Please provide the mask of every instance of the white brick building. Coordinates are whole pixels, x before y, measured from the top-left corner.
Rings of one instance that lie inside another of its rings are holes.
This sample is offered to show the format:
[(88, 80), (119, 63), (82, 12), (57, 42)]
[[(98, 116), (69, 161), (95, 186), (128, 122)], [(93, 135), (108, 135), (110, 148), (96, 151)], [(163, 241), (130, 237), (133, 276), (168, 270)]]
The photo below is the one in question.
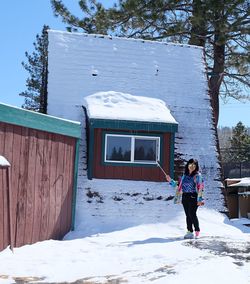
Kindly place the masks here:
[[(216, 147), (215, 131), (213, 123), (211, 106), (208, 91), (206, 67), (202, 48), (193, 46), (114, 37), (55, 31), (49, 31), (48, 88), (48, 114), (74, 120), (81, 121), (85, 126), (84, 113), (82, 107), (85, 97), (100, 91), (116, 91), (134, 95), (161, 99), (165, 102), (178, 123), (178, 131), (175, 138), (175, 172), (181, 171), (183, 163), (191, 157), (197, 158), (207, 184), (206, 199), (211, 204), (221, 199), (220, 191), (218, 154)], [(85, 146), (86, 136), (84, 126), (83, 131), (80, 159), (79, 176), (86, 175), (86, 159), (87, 155)]]

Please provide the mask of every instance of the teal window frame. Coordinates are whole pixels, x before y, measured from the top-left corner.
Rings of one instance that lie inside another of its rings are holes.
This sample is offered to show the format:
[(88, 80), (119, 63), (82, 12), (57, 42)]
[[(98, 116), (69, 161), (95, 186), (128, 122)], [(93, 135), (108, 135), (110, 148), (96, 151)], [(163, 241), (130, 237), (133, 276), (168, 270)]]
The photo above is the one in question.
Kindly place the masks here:
[[(163, 161), (163, 135), (168, 132), (171, 136), (170, 155), (170, 173), (173, 177), (174, 169), (174, 148), (175, 134), (178, 130), (178, 123), (149, 122), (145, 121), (114, 120), (107, 119), (103, 119), (91, 118), (87, 117), (88, 141), (88, 166), (87, 171), (88, 179), (92, 180), (93, 176), (93, 166), (95, 157), (94, 156), (94, 133), (95, 129), (102, 129), (102, 138), (101, 160), (101, 164), (104, 166), (112, 165), (110, 166), (119, 166), (142, 167), (157, 167), (157, 165), (147, 164), (116, 163), (104, 162), (104, 142), (104, 133), (112, 133), (129, 134), (133, 133), (141, 135), (143, 131), (143, 136), (148, 136), (152, 135), (161, 137), (160, 150), (161, 148), (160, 163), (164, 162)], [(126, 129), (128, 131), (123, 131)]]

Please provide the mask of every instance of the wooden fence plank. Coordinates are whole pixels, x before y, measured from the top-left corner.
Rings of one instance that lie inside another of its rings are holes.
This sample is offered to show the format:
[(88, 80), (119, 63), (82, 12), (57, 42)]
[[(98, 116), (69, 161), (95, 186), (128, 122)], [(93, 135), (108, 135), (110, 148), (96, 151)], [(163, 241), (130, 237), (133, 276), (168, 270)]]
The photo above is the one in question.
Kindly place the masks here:
[(42, 211), (41, 205), (42, 207), (41, 200), (42, 182), (42, 178), (43, 158), (44, 138), (44, 134), (41, 132), (37, 132), (37, 136), (36, 134), (37, 139), (36, 141), (37, 145), (36, 152), (36, 175), (35, 182), (34, 203), (34, 218), (32, 236), (32, 243), (36, 242), (40, 240), (39, 236), (40, 232), (41, 220), (41, 209)]
[(22, 128), (21, 148), (20, 155), (20, 163), (19, 174), (18, 185), (17, 214), (16, 235), (16, 245), (17, 247), (21, 246), (25, 244), (24, 239), (25, 232), (26, 214), (26, 210), (27, 190), (28, 168), (28, 153), (29, 145), (28, 132), (28, 128)]
[(73, 140), (72, 138), (70, 139), (74, 141), (71, 142), (70, 153), (70, 160), (71, 162), (68, 167), (69, 172), (68, 185), (68, 192), (66, 200), (67, 200), (67, 216), (66, 225), (67, 223), (66, 231), (69, 231), (71, 228), (72, 216), (73, 200), (74, 182), (74, 175), (75, 149), (75, 139)]
[[(3, 199), (5, 186), (4, 181), (4, 169), (0, 169), (0, 250), (3, 250), (5, 247), (3, 233), (4, 235), (4, 212), (3, 210), (4, 206), (3, 201), (4, 203), (4, 197)], [(0, 154), (3, 155), (5, 154), (3, 152), (4, 148), (4, 140), (5, 130), (5, 126), (4, 124), (0, 122)]]
[(24, 242), (27, 244), (32, 244), (33, 225), (34, 221), (34, 211), (35, 189), (36, 163), (36, 145), (37, 147), (36, 139), (37, 141), (36, 134), (36, 130), (30, 129), (29, 132), (29, 144), (28, 159), (27, 168), (28, 166), (27, 186), (27, 190), (26, 211), (25, 227), (24, 236)]
[(64, 149), (64, 167), (63, 178), (64, 176), (63, 183), (63, 188), (61, 196), (61, 207), (60, 222), (60, 226), (61, 234), (66, 231), (67, 210), (67, 198), (68, 190), (69, 174), (68, 169), (70, 162), (69, 149), (70, 151), (69, 147), (66, 142), (66, 138), (65, 140)]
[(65, 149), (64, 141), (64, 137), (61, 137), (61, 140), (57, 143), (59, 143), (59, 153), (57, 167), (57, 172), (56, 191), (56, 222), (55, 226), (56, 232), (56, 237), (60, 240), (63, 236), (61, 228), (61, 222), (60, 222), (62, 211), (61, 213), (62, 207), (61, 209), (62, 203), (62, 192), (64, 184), (64, 158), (64, 147)]
[(39, 239), (42, 240), (47, 239), (48, 235), (49, 216), (50, 212), (50, 190), (49, 185), (50, 165), (50, 160), (54, 157), (51, 157), (51, 138), (52, 134), (48, 133), (46, 133), (44, 139), (43, 163), (42, 176), (42, 193), (41, 200), (42, 204), (41, 211), (41, 221), (40, 234)]
[(74, 146), (72, 142), (73, 138), (67, 138), (65, 142), (65, 155), (64, 159), (65, 163), (64, 174), (64, 187), (62, 199), (62, 211), (61, 224), (62, 234), (69, 231), (71, 226), (71, 211), (72, 207), (73, 187), (73, 181), (72, 183), (74, 172), (74, 155), (73, 150), (74, 152)]
[(9, 166), (6, 170), (6, 175), (8, 196), (8, 205), (9, 209), (8, 213), (9, 221), (9, 231), (10, 241), (9, 239), (10, 244), (10, 248), (12, 251), (13, 252), (15, 238), (14, 240), (14, 233), (13, 218), (12, 211), (13, 213), (12, 195), (11, 181), (10, 176), (10, 168)]
[(4, 235), (4, 214), (3, 207), (4, 197), (3, 199), (4, 191), (4, 171), (5, 171), (4, 169), (0, 169), (0, 250), (3, 250), (5, 247), (3, 233)]
[[(8, 193), (7, 184), (8, 182), (6, 176), (5, 177), (4, 204), (3, 203), (4, 217), (4, 243), (10, 244), (10, 236), (9, 234), (10, 230), (9, 226), (10, 222), (9, 217), (8, 211), (9, 213), (9, 206)], [(5, 129), (4, 146), (4, 155), (7, 160), (12, 164), (13, 150), (12, 152), (13, 146), (13, 126), (11, 125), (6, 125)]]
[(50, 209), (49, 219), (48, 230), (48, 239), (55, 239), (56, 237), (55, 227), (56, 219), (56, 181), (57, 175), (56, 177), (57, 162), (58, 164), (59, 147), (58, 140), (56, 135), (52, 135), (51, 155), (50, 164), (50, 175), (49, 179), (50, 195), (49, 199)]
[(18, 194), (18, 187), (20, 171), (20, 156), (21, 150), (22, 132), (22, 128), (18, 126), (15, 126), (13, 130), (14, 137), (13, 140), (13, 150), (12, 148), (13, 155), (13, 159), (11, 162), (11, 178), (12, 196), (13, 212), (12, 210), (13, 220), (14, 232), (15, 236), (15, 240), (14, 244), (16, 247), (16, 242), (17, 222), (17, 214)]

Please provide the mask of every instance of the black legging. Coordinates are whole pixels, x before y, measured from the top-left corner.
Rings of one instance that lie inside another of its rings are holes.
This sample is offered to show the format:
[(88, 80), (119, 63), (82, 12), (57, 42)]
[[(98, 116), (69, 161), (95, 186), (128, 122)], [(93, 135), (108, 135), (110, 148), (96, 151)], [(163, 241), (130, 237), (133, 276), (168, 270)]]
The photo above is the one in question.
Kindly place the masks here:
[(196, 212), (198, 208), (197, 203), (197, 193), (183, 193), (182, 196), (182, 202), (186, 216), (187, 230), (191, 232), (193, 232), (193, 225), (195, 230), (196, 231), (200, 231), (198, 218), (197, 217)]

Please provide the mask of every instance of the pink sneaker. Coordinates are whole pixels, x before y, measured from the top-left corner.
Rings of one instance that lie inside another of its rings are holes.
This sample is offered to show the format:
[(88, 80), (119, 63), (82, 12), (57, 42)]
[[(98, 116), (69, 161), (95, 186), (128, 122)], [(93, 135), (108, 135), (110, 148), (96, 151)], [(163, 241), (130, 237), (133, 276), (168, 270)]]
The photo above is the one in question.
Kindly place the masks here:
[(201, 231), (195, 231), (195, 238), (199, 238), (200, 232)]

